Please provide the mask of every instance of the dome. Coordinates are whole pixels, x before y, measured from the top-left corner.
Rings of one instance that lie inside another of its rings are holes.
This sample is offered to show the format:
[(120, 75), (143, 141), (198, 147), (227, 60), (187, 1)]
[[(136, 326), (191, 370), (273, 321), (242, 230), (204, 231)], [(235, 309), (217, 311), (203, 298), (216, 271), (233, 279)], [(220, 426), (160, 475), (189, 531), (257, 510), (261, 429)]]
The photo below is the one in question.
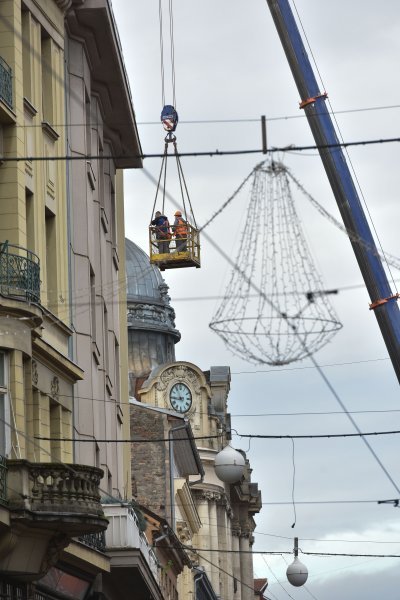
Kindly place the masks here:
[(167, 287), (157, 266), (151, 265), (149, 257), (142, 249), (130, 240), (125, 238), (126, 264), (127, 290), (127, 301), (142, 302), (154, 304), (155, 303), (165, 304), (163, 299), (162, 292), (166, 293)]
[(149, 256), (139, 247), (127, 238), (125, 242), (126, 256), (126, 263), (128, 322), (128, 328), (150, 332), (155, 332), (172, 334), (175, 344), (180, 338), (180, 334), (175, 327), (175, 313), (170, 304), (170, 298), (168, 294), (168, 286), (162, 277), (158, 267), (150, 264)]
[(175, 313), (170, 304), (170, 298), (168, 294), (168, 286), (162, 277), (158, 267), (151, 265), (149, 257), (143, 250), (127, 238), (125, 242), (126, 258), (127, 303), (128, 347), (128, 359), (130, 395), (135, 396), (143, 381), (155, 367), (175, 360), (175, 353), (174, 346), (180, 339), (180, 333), (175, 326)]

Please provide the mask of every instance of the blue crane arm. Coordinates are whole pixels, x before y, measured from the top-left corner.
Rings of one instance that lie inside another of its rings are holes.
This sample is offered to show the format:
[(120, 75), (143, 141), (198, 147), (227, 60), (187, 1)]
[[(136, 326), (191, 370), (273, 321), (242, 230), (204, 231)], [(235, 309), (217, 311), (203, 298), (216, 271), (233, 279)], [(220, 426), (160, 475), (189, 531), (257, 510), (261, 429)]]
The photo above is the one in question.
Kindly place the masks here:
[(326, 104), (326, 94), (320, 90), (288, 0), (267, 0), (279, 36), (301, 98), (301, 103), (306, 115), (345, 226), (349, 236), (358, 264), (371, 299), (371, 305), (373, 309), (397, 377), (400, 383), (400, 312), (396, 301), (398, 297), (392, 292), (353, 180)]

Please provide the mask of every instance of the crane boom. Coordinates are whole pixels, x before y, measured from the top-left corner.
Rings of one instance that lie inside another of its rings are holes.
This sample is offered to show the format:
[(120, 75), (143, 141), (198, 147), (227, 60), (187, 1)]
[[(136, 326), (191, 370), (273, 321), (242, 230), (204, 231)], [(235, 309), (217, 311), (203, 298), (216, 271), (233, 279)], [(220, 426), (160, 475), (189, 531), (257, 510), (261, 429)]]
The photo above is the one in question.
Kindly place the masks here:
[(379, 326), (396, 374), (400, 384), (400, 312), (396, 301), (398, 296), (392, 292), (348, 166), (325, 102), (327, 94), (321, 93), (288, 0), (267, 0), (273, 19), (302, 101), (300, 105), (304, 110), (317, 146), (340, 212), (371, 300), (371, 307), (374, 311)]

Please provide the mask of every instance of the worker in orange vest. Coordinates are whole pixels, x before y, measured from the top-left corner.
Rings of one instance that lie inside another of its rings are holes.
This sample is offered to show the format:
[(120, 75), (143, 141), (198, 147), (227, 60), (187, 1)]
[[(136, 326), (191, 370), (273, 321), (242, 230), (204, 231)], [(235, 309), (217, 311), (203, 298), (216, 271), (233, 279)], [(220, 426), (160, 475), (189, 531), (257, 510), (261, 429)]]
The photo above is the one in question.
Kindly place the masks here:
[(186, 221), (182, 217), (182, 213), (179, 209), (174, 213), (175, 219), (174, 223), (172, 226), (172, 230), (174, 234), (176, 241), (176, 252), (183, 252), (187, 251), (188, 226)]

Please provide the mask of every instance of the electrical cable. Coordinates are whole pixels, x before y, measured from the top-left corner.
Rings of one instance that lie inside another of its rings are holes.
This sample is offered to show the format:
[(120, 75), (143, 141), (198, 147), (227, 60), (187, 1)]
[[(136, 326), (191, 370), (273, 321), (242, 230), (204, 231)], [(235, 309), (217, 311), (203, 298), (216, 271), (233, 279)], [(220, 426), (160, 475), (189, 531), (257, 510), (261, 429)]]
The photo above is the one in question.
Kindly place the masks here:
[[(374, 544), (393, 544), (400, 545), (400, 540), (396, 541), (380, 540), (369, 540), (361, 539), (357, 540), (351, 539), (329, 539), (311, 538), (307, 538), (302, 536), (302, 541), (311, 541), (321, 543), (350, 543), (363, 544), (367, 543)], [(288, 540), (292, 540), (294, 538), (287, 536), (285, 536), (257, 531), (254, 531), (254, 534), (264, 536), (271, 537)]]
[(292, 501), (294, 516), (294, 521), (292, 525), (291, 526), (292, 530), (296, 525), (297, 517), (296, 513), (295, 494), (295, 482), (296, 474), (295, 453), (295, 446), (294, 439), (295, 438), (291, 437), (292, 447), (292, 470), (293, 468), (292, 475)]
[[(366, 439), (362, 434), (355, 421), (348, 411), (346, 407), (313, 355), (310, 355), (309, 358), (318, 372), (321, 378), (352, 424), (360, 436), (369, 451), (382, 471), (398, 493), (400, 495), (400, 489), (391, 476), (375, 452)], [(250, 288), (259, 294), (277, 315), (286, 320), (290, 326), (290, 320), (287, 315), (282, 313), (279, 308), (272, 302), (258, 286), (242, 272), (231, 258), (216, 242), (212, 237), (203, 232), (203, 235), (213, 247), (227, 262), (231, 267), (239, 272), (245, 280)], [(304, 344), (303, 340), (299, 334), (295, 326), (292, 326), (293, 332), (298, 338), (301, 344)], [(144, 168), (145, 175), (154, 183), (154, 177)], [(172, 203), (177, 204), (174, 199), (167, 191), (166, 194)]]
[(264, 562), (275, 579), (277, 584), (281, 587), (288, 597), (292, 599), (293, 600), (295, 600), (282, 584), (274, 572), (271, 567), (268, 563), (264, 555), (263, 554), (262, 558)]
[[(395, 435), (400, 434), (400, 430), (393, 430), (391, 431), (365, 432), (333, 434), (312, 434), (290, 435), (286, 434), (282, 435), (256, 434), (251, 434), (235, 433), (239, 438), (261, 439), (267, 439), (271, 440), (282, 439), (328, 439), (361, 437)], [(131, 438), (127, 439), (103, 439), (83, 440), (65, 437), (59, 437), (35, 436), (35, 439), (39, 439), (45, 441), (58, 441), (83, 442), (122, 443), (148, 443), (169, 442), (170, 438), (166, 438), (144, 439), (146, 438), (135, 439)], [(198, 436), (192, 436), (194, 440), (216, 439), (221, 437), (219, 433), (218, 435)], [(180, 441), (187, 441), (186, 437), (185, 439), (175, 439), (174, 443)], [(0, 421), (4, 420), (0, 418)]]
[[(302, 586), (302, 587), (314, 600), (318, 600), (316, 597), (309, 589), (304, 583)], [(282, 555), (281, 554), (281, 558), (287, 567), (289, 564), (285, 557)], [(264, 557), (263, 558), (265, 561)]]
[[(235, 580), (245, 587), (249, 589), (254, 593), (254, 585), (251, 586), (245, 582), (239, 579), (234, 575), (208, 559), (203, 555), (199, 552), (206, 550), (207, 551), (211, 551), (211, 549), (197, 548), (182, 543), (180, 547), (182, 547), (190, 552), (195, 552), (196, 555), (211, 566), (215, 568), (229, 577)], [(235, 553), (242, 553), (240, 550)], [(175, 546), (168, 546), (169, 548), (172, 547), (173, 548)], [(242, 552), (248, 554), (248, 552), (244, 551)], [(215, 551), (219, 550), (212, 550)]]
[[(208, 124), (246, 123), (260, 123), (260, 116), (253, 118), (242, 118), (220, 119), (187, 119), (178, 121), (180, 125), (197, 124), (203, 125)], [(334, 114), (346, 114), (386, 110), (400, 109), (400, 105), (382, 105), (382, 106), (355, 108), (357, 109), (350, 109), (336, 110)], [(88, 125), (95, 128), (101, 126), (101, 123), (93, 121), (89, 123), (52, 123), (53, 128), (80, 127), (84, 127)], [(285, 121), (297, 119), (303, 119), (307, 117), (303, 112), (299, 114), (273, 117), (266, 117), (266, 122)], [(14, 126), (17, 128), (42, 128), (42, 124), (31, 124), (18, 124)], [(137, 121), (136, 124), (141, 126), (152, 125), (160, 126), (160, 121)], [(127, 125), (126, 121), (115, 122), (115, 126), (123, 127)]]
[(161, 74), (161, 85), (162, 105), (165, 106), (165, 83), (164, 54), (163, 30), (162, 7), (162, 0), (159, 0), (159, 26), (160, 48)]
[[(293, 555), (293, 550), (284, 551), (280, 550), (273, 551), (269, 550), (255, 550), (251, 549), (247, 550), (233, 550), (209, 548), (199, 548), (192, 546), (188, 546), (182, 543), (180, 546), (167, 546), (171, 548), (179, 548), (183, 547), (188, 550), (197, 553), (200, 557), (199, 551), (206, 551), (212, 553), (235, 555), (235, 554), (244, 555), (248, 554), (273, 556), (286, 555)], [(324, 552), (316, 552), (303, 550), (299, 548), (299, 552), (304, 555), (324, 557), (348, 557), (383, 558), (400, 558), (400, 554), (383, 554), (361, 553), (344, 553), (338, 552), (334, 553)]]
[[(129, 154), (121, 154), (99, 155), (84, 155), (36, 156), (2, 156), (2, 162), (10, 162), (65, 161), (82, 161), (99, 160), (120, 160), (137, 159), (162, 158), (163, 154), (157, 153)], [(400, 142), (400, 137), (368, 140), (364, 140), (353, 142), (340, 142), (332, 144), (309, 145), (299, 146), (293, 145), (281, 147), (272, 147), (268, 149), (266, 153), (270, 154), (292, 152), (299, 152), (332, 148), (363, 146)], [(178, 157), (204, 157), (237, 155), (258, 154), (265, 154), (262, 148), (260, 149), (226, 150), (183, 152), (178, 153)]]
[[(348, 160), (356, 183), (373, 230), (377, 239), (383, 261), (386, 263), (390, 277), (397, 293), (398, 292), (390, 266), (387, 260), (374, 222), (357, 174), (346, 146), (344, 146), (344, 152), (346, 155)], [(296, 5), (295, 0), (292, 0), (293, 5), (309, 50), (322, 85), (322, 89), (326, 89), (316, 60), (309, 41), (298, 10)], [(327, 97), (327, 102), (331, 109), (331, 113), (338, 133), (339, 140), (344, 141), (338, 122), (331, 103), (329, 97)]]
[[(308, 365), (310, 366), (295, 367), (275, 368), (271, 369), (248, 371), (232, 371), (232, 374), (236, 375), (249, 374), (272, 373), (277, 373), (293, 371), (315, 369), (314, 365)], [(320, 365), (324, 368), (339, 366), (345, 366), (356, 365), (373, 362), (377, 362), (388, 361), (390, 357), (383, 357), (385, 358), (368, 359), (357, 361), (352, 361), (340, 363), (331, 363)], [(336, 412), (324, 413), (315, 413), (302, 413), (305, 414), (337, 414)], [(353, 413), (364, 412), (382, 412), (378, 410), (379, 411), (348, 411)], [(341, 415), (343, 412), (341, 410)]]

